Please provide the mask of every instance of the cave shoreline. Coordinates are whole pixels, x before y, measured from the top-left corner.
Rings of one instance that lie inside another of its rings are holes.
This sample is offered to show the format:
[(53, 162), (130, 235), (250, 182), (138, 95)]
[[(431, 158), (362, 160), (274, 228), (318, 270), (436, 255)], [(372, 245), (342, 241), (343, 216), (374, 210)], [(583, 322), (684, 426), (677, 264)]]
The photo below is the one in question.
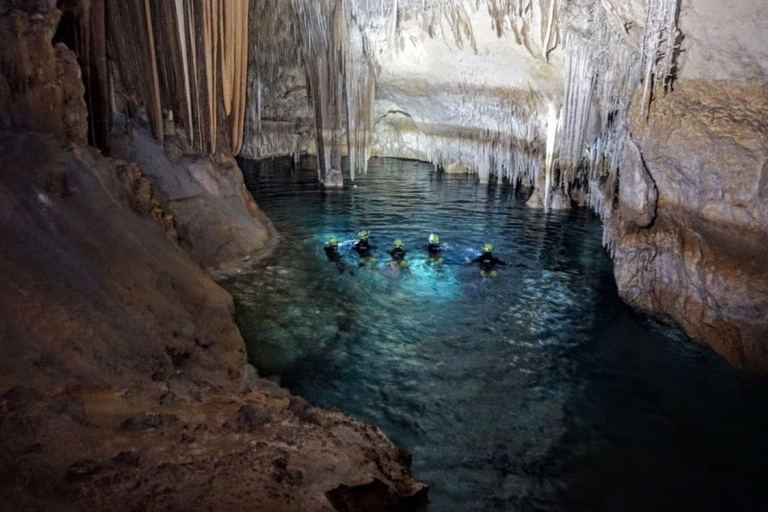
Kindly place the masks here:
[[(428, 487), (410, 478), (410, 455), (394, 446), (379, 429), (342, 415), (341, 411), (318, 409), (260, 376), (246, 360), (244, 342), (235, 324), (233, 300), (177, 241), (179, 225), (168, 221), (173, 215), (157, 197), (162, 194), (135, 163), (105, 157), (92, 148), (29, 132), (0, 132), (3, 171), (0, 186), (5, 208), (0, 221), (3, 242), (0, 252), (13, 276), (0, 297), (0, 314), (6, 321), (7, 344), (2, 347), (0, 399), (0, 500), (18, 510), (37, 510), (45, 503), (59, 510), (108, 507), (115, 510), (133, 510), (138, 503), (175, 504), (187, 510), (217, 509), (290, 510), (358, 510), (360, 500), (379, 503), (394, 510), (405, 510), (425, 500)], [(81, 269), (88, 269), (92, 284), (78, 287)], [(30, 481), (13, 475), (34, 475), (34, 486), (44, 491), (32, 492)], [(260, 489), (259, 502), (252, 502), (251, 490)], [(196, 490), (202, 487), (212, 489), (203, 499)], [(64, 446), (51, 443), (64, 437), (70, 441)], [(67, 340), (78, 335), (77, 346)]]

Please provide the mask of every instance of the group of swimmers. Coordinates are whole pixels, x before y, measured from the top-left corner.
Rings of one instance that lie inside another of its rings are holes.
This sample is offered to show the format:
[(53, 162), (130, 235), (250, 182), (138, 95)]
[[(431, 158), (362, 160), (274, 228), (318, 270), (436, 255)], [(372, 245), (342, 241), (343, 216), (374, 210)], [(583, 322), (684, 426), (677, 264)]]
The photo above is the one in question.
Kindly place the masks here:
[[(364, 230), (358, 232), (358, 241), (354, 244), (353, 249), (359, 256), (358, 263), (361, 267), (374, 264), (376, 260), (373, 254), (373, 247), (370, 243), (370, 235), (368, 231)], [(493, 255), (493, 244), (485, 243), (482, 248), (482, 254), (476, 258), (472, 262), (480, 265), (482, 275), (496, 275), (496, 266), (503, 266), (507, 264)], [(403, 239), (395, 239), (389, 252), (392, 259), (388, 265), (391, 269), (407, 269), (409, 265), (406, 259), (407, 253)], [(428, 243), (424, 248), (428, 256), (427, 264), (440, 264), (443, 260), (443, 247), (440, 242), (440, 238), (435, 232), (428, 236)], [(339, 250), (339, 239), (332, 235), (324, 249), (328, 260), (338, 265), (339, 270), (343, 272), (342, 256)]]

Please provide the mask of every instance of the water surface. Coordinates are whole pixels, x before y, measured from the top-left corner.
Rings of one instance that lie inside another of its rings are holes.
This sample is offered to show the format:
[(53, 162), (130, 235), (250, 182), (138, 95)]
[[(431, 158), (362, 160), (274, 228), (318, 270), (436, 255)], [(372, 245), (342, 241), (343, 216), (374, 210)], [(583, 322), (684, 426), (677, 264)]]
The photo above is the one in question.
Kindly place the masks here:
[[(315, 170), (293, 169), (288, 161), (244, 163), (247, 185), (283, 237), (279, 250), (254, 273), (224, 283), (236, 299), (238, 322), (248, 345), (249, 357), (263, 375), (279, 375), (284, 386), (320, 407), (337, 406), (348, 414), (380, 427), (394, 442), (414, 454), (414, 476), (431, 485), (429, 511), (595, 511), (768, 510), (768, 385), (729, 367), (708, 350), (687, 340), (678, 330), (634, 312), (619, 300), (609, 258), (601, 246), (600, 221), (587, 211), (548, 214), (525, 208), (525, 195), (504, 186), (479, 186), (472, 177), (445, 175), (422, 163), (373, 159), (369, 174), (344, 191), (324, 191), (317, 186)], [(487, 278), (469, 262), (486, 240), (495, 244), (496, 254), (510, 264)], [(358, 229), (369, 229), (378, 260), (361, 267), (351, 248)], [(410, 272), (389, 270), (387, 249), (395, 237), (405, 240)], [(330, 234), (343, 239), (344, 270), (328, 262), (321, 247)], [(447, 249), (442, 263), (428, 262), (423, 248), (431, 231), (438, 232)]]

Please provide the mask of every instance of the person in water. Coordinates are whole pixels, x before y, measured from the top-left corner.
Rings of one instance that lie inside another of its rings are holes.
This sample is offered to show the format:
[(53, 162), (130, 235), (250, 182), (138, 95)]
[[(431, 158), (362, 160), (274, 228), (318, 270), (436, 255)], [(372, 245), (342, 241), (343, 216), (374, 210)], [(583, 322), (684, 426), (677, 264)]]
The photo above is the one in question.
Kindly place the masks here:
[(341, 261), (341, 255), (339, 251), (339, 239), (332, 235), (329, 239), (327, 244), (324, 248), (324, 250), (329, 262), (337, 263)]
[(389, 277), (397, 277), (403, 274), (410, 274), (409, 264), (405, 258), (407, 253), (405, 249), (403, 241), (400, 239), (396, 239), (393, 243), (392, 247), (389, 253), (392, 259), (388, 263), (385, 272)]
[(392, 263), (398, 266), (403, 267), (408, 267), (408, 263), (405, 259), (407, 252), (404, 247), (404, 242), (400, 239), (396, 239), (393, 243), (393, 248), (389, 251), (392, 258)]
[(369, 256), (372, 250), (371, 246), (369, 242), (369, 232), (365, 230), (358, 231), (358, 240), (352, 248), (361, 256)]
[(442, 263), (443, 259), (442, 254), (442, 247), (440, 243), (440, 239), (438, 235), (434, 233), (430, 233), (428, 240), (428, 244), (426, 248), (428, 255), (427, 264)]
[(340, 252), (339, 251), (339, 239), (332, 235), (328, 240), (328, 242), (324, 248), (324, 250), (329, 262), (334, 263), (341, 274), (347, 271), (354, 273), (348, 264), (344, 263)]
[(358, 253), (359, 257), (358, 263), (361, 267), (367, 264), (373, 264), (376, 260), (372, 254), (372, 247), (369, 241), (369, 232), (365, 230), (358, 231), (358, 240), (352, 248)]
[(483, 244), (483, 253), (478, 257), (473, 260), (473, 263), (478, 263), (481, 268), (481, 276), (493, 276), (497, 275), (496, 266), (505, 266), (506, 263), (493, 255), (493, 245), (489, 243)]

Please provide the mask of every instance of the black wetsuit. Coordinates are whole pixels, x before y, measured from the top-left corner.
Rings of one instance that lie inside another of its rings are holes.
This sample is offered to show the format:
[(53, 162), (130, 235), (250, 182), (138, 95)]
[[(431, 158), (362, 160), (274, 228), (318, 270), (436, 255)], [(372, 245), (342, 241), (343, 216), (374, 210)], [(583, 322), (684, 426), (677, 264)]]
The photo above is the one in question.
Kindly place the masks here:
[(399, 262), (405, 259), (406, 255), (406, 253), (405, 249), (401, 248), (393, 248), (390, 252), (391, 257), (396, 261)]
[(359, 240), (352, 248), (362, 257), (367, 257), (371, 255), (372, 248), (368, 240)]
[(336, 266), (340, 274), (347, 272), (354, 273), (348, 265), (344, 263), (341, 253), (338, 250), (338, 246), (325, 246), (324, 250), (329, 262), (334, 263)]
[(337, 263), (341, 261), (341, 255), (338, 250), (338, 247), (334, 246), (325, 246), (324, 249), (329, 262)]
[(442, 249), (439, 243), (437, 244), (433, 244), (431, 243), (426, 246), (427, 251), (430, 256), (435, 257), (440, 256), (442, 253)]
[(482, 255), (473, 260), (473, 263), (479, 263), (484, 271), (491, 271), (497, 266), (503, 266), (507, 264), (505, 262), (497, 258), (491, 253), (483, 253)]

